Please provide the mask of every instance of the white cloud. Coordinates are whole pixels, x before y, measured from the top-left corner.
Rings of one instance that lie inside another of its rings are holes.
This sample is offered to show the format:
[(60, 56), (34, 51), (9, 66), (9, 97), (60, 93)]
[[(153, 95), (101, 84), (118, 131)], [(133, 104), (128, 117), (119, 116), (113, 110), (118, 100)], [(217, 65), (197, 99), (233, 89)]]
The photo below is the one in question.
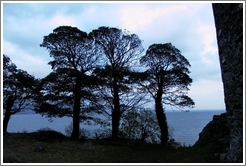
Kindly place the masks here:
[[(53, 29), (57, 28), (58, 26), (65, 25), (75, 26), (77, 25), (76, 18), (73, 16), (66, 15), (66, 16), (61, 13), (55, 13), (54, 11), (54, 15), (52, 15), (48, 18), (47, 18), (42, 15), (35, 15), (34, 13), (33, 17), (28, 17), (24, 19), (19, 19), (18, 17), (8, 16), (4, 17), (4, 27), (3, 31), (5, 36), (4, 37), (4, 38), (9, 37), (16, 38), (13, 40), (15, 40), (20, 37), (23, 42), (24, 43), (29, 40), (38, 41), (36, 40), (41, 41), (44, 35), (48, 35), (48, 33), (51, 33)], [(21, 42), (18, 43), (21, 45)], [(36, 45), (38, 46), (40, 43)]]
[(11, 61), (16, 65), (18, 69), (21, 69), (26, 71), (30, 74), (35, 76), (36, 77), (41, 78), (45, 76), (51, 72), (50, 66), (47, 64), (48, 62), (44, 60), (37, 55), (33, 54), (30, 54), (16, 45), (6, 41), (3, 42), (4, 54), (7, 55), (9, 58), (10, 56)]
[(15, 53), (16, 47), (16, 46), (9, 42), (5, 41), (3, 42), (4, 54), (11, 54)]
[(87, 18), (91, 18), (89, 19), (93, 18), (96, 18), (97, 13), (97, 9), (96, 11), (95, 7), (89, 7), (88, 9), (83, 12), (84, 17)]
[(194, 99), (195, 105), (195, 109), (207, 109), (211, 108), (216, 109), (224, 109), (225, 107), (224, 102), (224, 98), (223, 85), (222, 81), (216, 80), (208, 80), (202, 79), (204, 80), (199, 80), (195, 82), (193, 82), (189, 92), (188, 93), (189, 96), (193, 99)]
[(124, 28), (128, 30), (133, 31), (140, 30), (145, 28), (152, 24), (152, 23), (156, 21), (156, 19), (161, 18), (167, 17), (173, 14), (174, 13), (178, 13), (187, 10), (187, 7), (185, 6), (179, 5), (175, 6), (165, 7), (162, 5), (161, 6), (163, 7), (155, 7), (157, 8), (150, 7), (146, 4), (142, 5), (136, 5), (138, 6), (131, 5), (123, 6), (120, 11), (120, 18), (123, 29)]
[[(197, 32), (201, 38), (200, 40), (202, 41), (203, 49), (201, 53), (201, 57), (204, 62), (209, 64), (213, 64), (214, 60), (214, 58), (218, 58), (217, 56), (218, 54), (218, 49), (216, 43), (217, 45), (216, 38), (216, 33), (215, 26), (213, 25), (201, 25), (197, 28)], [(214, 57), (215, 55), (216, 57)]]
[(65, 25), (72, 26), (77, 26), (76, 19), (72, 16), (65, 16), (61, 14), (57, 14), (54, 16), (49, 20), (47, 25), (50, 25), (51, 27), (55, 27), (55, 28), (59, 26)]

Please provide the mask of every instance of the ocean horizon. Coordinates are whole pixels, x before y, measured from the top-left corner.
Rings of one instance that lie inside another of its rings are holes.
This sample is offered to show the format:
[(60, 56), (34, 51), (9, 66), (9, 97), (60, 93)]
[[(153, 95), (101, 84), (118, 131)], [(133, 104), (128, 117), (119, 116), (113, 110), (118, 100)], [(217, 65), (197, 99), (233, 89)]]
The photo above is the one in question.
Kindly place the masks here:
[[(190, 146), (194, 145), (199, 138), (199, 134), (206, 125), (212, 120), (214, 115), (219, 115), (226, 112), (225, 109), (205, 109), (201, 110), (192, 110), (188, 111), (172, 110), (167, 110), (165, 111), (169, 128), (171, 132), (171, 136), (175, 141), (180, 143), (181, 145)], [(72, 117), (52, 118), (52, 121), (50, 121), (50, 118), (45, 118), (47, 117), (28, 111), (30, 112), (24, 112), (12, 115), (8, 125), (7, 131), (10, 133), (25, 132), (34, 132), (40, 129), (48, 128), (66, 134), (65, 129), (67, 127), (72, 123)], [(81, 123), (80, 127), (92, 131), (98, 129), (98, 126), (82, 125)]]

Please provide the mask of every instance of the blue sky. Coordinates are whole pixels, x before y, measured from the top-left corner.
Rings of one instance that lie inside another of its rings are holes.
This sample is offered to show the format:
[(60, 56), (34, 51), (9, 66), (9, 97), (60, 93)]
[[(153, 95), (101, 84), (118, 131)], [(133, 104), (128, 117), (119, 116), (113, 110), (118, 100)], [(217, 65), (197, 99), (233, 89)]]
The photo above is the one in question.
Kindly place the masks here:
[(182, 53), (189, 61), (191, 65), (190, 72), (190, 76), (193, 80), (190, 90), (188, 94), (195, 102), (195, 109), (225, 109), (223, 90), (223, 86), (221, 77), (215, 27), (212, 9), (212, 4), (207, 2), (154, 2), (150, 1), (146, 2), (95, 2), (93, 3), (89, 2), (71, 3), (65, 2), (43, 3), (33, 2), (17, 3), (1, 2), (2, 8), (2, 33), (1, 38), (2, 42), (1, 56), (4, 54), (8, 55), (17, 67), (24, 70), (38, 78), (43, 78), (51, 72), (51, 67), (47, 64), (51, 59), (48, 52), (45, 48), (39, 46), (42, 42), (44, 37), (50, 33), (59, 26), (64, 25), (74, 26), (87, 33), (101, 26), (117, 27), (121, 29), (125, 29), (132, 33), (136, 33), (143, 42), (145, 52), (151, 44), (158, 43), (171, 43), (182, 52)]

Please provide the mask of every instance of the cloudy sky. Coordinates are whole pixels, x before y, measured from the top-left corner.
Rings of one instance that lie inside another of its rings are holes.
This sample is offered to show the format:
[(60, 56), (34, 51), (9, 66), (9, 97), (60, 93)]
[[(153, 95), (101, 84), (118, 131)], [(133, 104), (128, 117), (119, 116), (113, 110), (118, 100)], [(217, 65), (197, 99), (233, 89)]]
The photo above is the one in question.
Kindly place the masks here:
[(1, 57), (3, 53), (11, 58), (12, 62), (16, 64), (18, 68), (22, 69), (38, 78), (42, 78), (51, 72), (51, 67), (47, 64), (51, 59), (48, 52), (45, 48), (38, 46), (43, 42), (43, 37), (51, 33), (57, 27), (63, 25), (75, 26), (81, 30), (88, 33), (101, 26), (115, 27), (127, 30), (138, 35), (143, 41), (143, 45), (146, 51), (151, 44), (158, 43), (171, 43), (182, 52), (182, 53), (189, 61), (191, 65), (190, 72), (190, 76), (193, 80), (190, 90), (188, 95), (195, 101), (195, 109), (225, 109), (222, 84), (218, 54), (214, 21), (211, 3), (205, 2), (186, 2), (182, 3), (172, 2), (162, 2), (154, 3), (150, 1), (148, 2), (137, 2), (133, 3), (127, 2), (112, 2), (62, 3), (63, 2), (55, 3), (1, 3), (3, 11), (2, 19), (2, 33), (1, 38), (2, 42)]

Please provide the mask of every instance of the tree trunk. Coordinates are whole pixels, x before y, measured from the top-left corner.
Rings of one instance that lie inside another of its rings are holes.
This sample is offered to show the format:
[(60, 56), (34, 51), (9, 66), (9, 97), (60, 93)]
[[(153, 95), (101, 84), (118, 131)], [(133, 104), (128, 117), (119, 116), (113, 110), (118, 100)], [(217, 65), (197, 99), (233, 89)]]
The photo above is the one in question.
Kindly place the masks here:
[(80, 117), (79, 119), (80, 113), (80, 103), (81, 97), (80, 93), (81, 83), (81, 79), (78, 77), (76, 81), (76, 83), (74, 92), (74, 96), (75, 102), (74, 100), (73, 116), (73, 130), (71, 136), (74, 139), (79, 139), (80, 135)]
[(11, 110), (14, 103), (14, 101), (13, 96), (9, 96), (7, 102), (6, 110), (4, 111), (6, 111), (4, 116), (3, 125), (3, 132), (7, 132), (7, 128), (9, 120), (10, 120), (11, 114)]
[(112, 138), (114, 139), (118, 139), (119, 127), (119, 122), (120, 120), (119, 113), (116, 108), (115, 108), (112, 113)]
[(121, 118), (120, 106), (119, 95), (118, 88), (116, 80), (116, 78), (114, 79), (113, 92), (113, 102), (114, 108), (112, 114), (112, 137), (113, 139), (117, 139), (118, 138), (119, 128), (120, 116)]
[(166, 116), (162, 107), (161, 103), (157, 102), (155, 103), (156, 105), (156, 114), (158, 121), (159, 126), (161, 131), (161, 143), (162, 145), (166, 145), (166, 144), (168, 140), (168, 128), (167, 123)]
[(160, 82), (159, 87), (157, 93), (157, 95), (155, 101), (155, 109), (158, 122), (161, 132), (161, 143), (162, 145), (166, 145), (166, 144), (168, 140), (168, 127), (165, 113), (164, 112), (162, 105), (162, 93), (163, 95), (162, 89), (162, 85)]

